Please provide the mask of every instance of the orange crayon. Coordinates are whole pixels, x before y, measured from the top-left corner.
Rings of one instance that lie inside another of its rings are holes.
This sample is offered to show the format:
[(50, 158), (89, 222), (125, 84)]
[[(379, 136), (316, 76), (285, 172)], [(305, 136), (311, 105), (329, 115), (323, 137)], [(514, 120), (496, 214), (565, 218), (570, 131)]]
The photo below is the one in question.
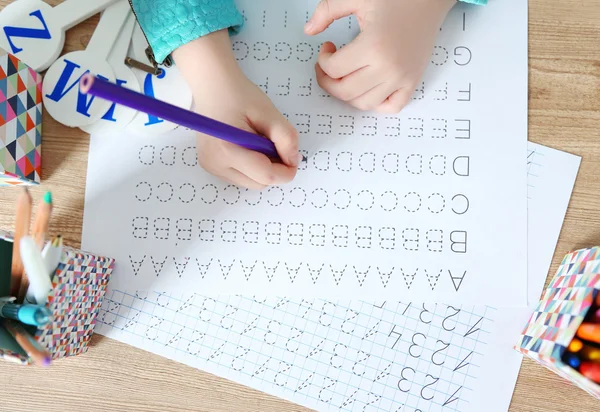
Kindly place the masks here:
[(597, 343), (600, 343), (600, 324), (582, 323), (577, 331), (577, 336), (582, 339)]

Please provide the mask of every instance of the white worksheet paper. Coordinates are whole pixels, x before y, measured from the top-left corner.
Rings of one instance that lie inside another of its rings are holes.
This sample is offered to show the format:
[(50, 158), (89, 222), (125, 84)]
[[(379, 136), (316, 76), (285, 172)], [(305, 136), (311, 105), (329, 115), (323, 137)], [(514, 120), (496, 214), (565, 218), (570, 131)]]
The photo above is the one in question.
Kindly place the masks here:
[[(97, 332), (129, 344), (317, 410), (372, 411), (409, 411), (502, 412), (508, 409), (522, 357), (512, 348), (532, 309), (440, 304), (421, 304), (409, 301), (380, 300), (376, 302), (273, 298), (244, 295), (212, 297), (197, 293), (181, 293), (167, 288), (159, 292), (141, 292), (135, 277), (125, 289), (110, 288), (98, 318)], [(579, 166), (581, 158), (531, 143), (529, 154), (529, 267), (531, 296), (540, 294), (546, 277)], [(172, 270), (168, 277), (176, 279), (178, 274)]]
[[(320, 43), (330, 38), (340, 47), (357, 35), (358, 25), (351, 19), (342, 19), (317, 38), (306, 37), (301, 30), (316, 1), (274, 2), (250, 0), (239, 2), (247, 21), (240, 35), (231, 38), (237, 59), (249, 78), (262, 88), (300, 132), (300, 148), (309, 157), (292, 183), (255, 192), (228, 185), (201, 171), (197, 164), (193, 133), (182, 130), (160, 137), (121, 135), (92, 137), (84, 233), (86, 247), (118, 259), (119, 267), (112, 281), (113, 288), (124, 289), (133, 282), (147, 290), (200, 291), (204, 293), (252, 293), (301, 297), (409, 299), (474, 304), (523, 305), (527, 303), (526, 174), (522, 159), (527, 147), (527, 2), (520, 0), (493, 2), (488, 7), (456, 6), (442, 27), (428, 69), (409, 106), (398, 116), (361, 112), (324, 94), (315, 81), (314, 66)], [(175, 278), (165, 275), (174, 271), (180, 275)]]
[(554, 224), (560, 215), (562, 223), (562, 217), (566, 212), (570, 198), (567, 194), (572, 190), (580, 164), (581, 158), (577, 156), (569, 155), (554, 149), (539, 145), (530, 143), (528, 153), (527, 163), (528, 171), (528, 230), (530, 238), (528, 244), (528, 273), (535, 275), (528, 278), (528, 295), (529, 305), (534, 304), (540, 299), (542, 291), (541, 272), (538, 277), (535, 274), (550, 266), (556, 244), (560, 234), (561, 224)]

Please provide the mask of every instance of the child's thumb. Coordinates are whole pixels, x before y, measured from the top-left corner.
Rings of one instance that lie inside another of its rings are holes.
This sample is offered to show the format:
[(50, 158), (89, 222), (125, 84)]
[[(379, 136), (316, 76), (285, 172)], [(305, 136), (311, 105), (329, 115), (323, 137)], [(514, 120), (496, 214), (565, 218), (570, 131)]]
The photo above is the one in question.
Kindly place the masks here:
[(298, 143), (298, 132), (288, 120), (273, 106), (261, 110), (255, 118), (250, 119), (253, 127), (257, 132), (270, 139), (275, 145), (278, 153), (285, 165), (293, 167), (298, 167), (303, 157), (299, 152)]
[(315, 11), (312, 17), (306, 24), (304, 29), (307, 35), (315, 35), (320, 33), (323, 31), (336, 20), (353, 14), (356, 10), (356, 0), (321, 0), (317, 6)]

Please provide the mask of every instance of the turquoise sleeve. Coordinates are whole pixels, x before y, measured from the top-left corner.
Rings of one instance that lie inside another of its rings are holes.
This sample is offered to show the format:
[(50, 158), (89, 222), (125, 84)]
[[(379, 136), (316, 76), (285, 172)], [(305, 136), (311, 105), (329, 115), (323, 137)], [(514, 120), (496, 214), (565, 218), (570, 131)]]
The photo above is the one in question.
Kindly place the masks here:
[(488, 0), (458, 0), (462, 2), (469, 3), (479, 5), (486, 5)]
[(237, 32), (243, 24), (243, 17), (236, 8), (233, 0), (130, 0), (136, 18), (152, 49), (156, 61), (161, 64), (174, 50), (187, 43), (210, 33), (224, 29), (228, 29), (233, 33)]

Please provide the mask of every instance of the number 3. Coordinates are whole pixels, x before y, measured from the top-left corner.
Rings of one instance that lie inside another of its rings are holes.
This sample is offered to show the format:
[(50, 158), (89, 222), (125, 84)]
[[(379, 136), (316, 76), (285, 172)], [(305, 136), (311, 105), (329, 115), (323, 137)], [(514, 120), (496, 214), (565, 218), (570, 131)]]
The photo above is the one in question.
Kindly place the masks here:
[(424, 334), (420, 333), (417, 333), (413, 335), (412, 342), (413, 343), (409, 348), (409, 353), (412, 357), (417, 358), (418, 358), (422, 355), (421, 354), (420, 352), (418, 355), (413, 354), (412, 349), (413, 351), (413, 347), (419, 347), (420, 345), (415, 342), (415, 338), (419, 335), (423, 337), (423, 344), (425, 343), (426, 337)]
[[(400, 391), (405, 392), (409, 392), (411, 388), (412, 379), (414, 379), (415, 370), (409, 367), (405, 367), (402, 371), (401, 374), (401, 378), (403, 378), (398, 381), (398, 387)], [(410, 379), (404, 376), (406, 370), (408, 370), (412, 371), (412, 376)], [(402, 382), (405, 381), (409, 382), (409, 386), (406, 390), (402, 388)]]

